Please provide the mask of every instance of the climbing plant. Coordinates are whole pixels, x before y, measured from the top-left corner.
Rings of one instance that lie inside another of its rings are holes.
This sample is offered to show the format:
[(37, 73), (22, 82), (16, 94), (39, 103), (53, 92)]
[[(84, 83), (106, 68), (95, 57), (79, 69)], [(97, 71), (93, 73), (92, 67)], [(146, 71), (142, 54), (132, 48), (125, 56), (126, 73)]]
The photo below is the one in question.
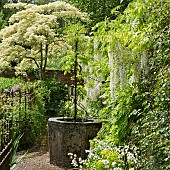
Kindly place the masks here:
[[(166, 0), (158, 0), (154, 1), (148, 0), (144, 1), (138, 0), (130, 3), (124, 13), (119, 15), (115, 21), (105, 21), (97, 25), (96, 26), (98, 31), (93, 33), (99, 44), (96, 50), (101, 56), (101, 60), (97, 60), (98, 66), (105, 57), (105, 66), (106, 64), (109, 71), (107, 78), (105, 72), (100, 72), (100, 74), (96, 74), (96, 77), (103, 75), (104, 80), (110, 80), (110, 85), (100, 98), (106, 95), (108, 96), (103, 103), (108, 105), (103, 105), (100, 112), (105, 115), (107, 115), (108, 121), (103, 127), (102, 131), (99, 135), (99, 137), (108, 143), (113, 142), (118, 146), (122, 146), (126, 145), (138, 147), (139, 151), (137, 164), (132, 168), (145, 169), (168, 169), (169, 167), (168, 162), (170, 161), (169, 152), (170, 151), (168, 134), (170, 130), (168, 122), (169, 118), (169, 80), (169, 62), (170, 64), (169, 35), (170, 28), (169, 22), (170, 14), (169, 7), (170, 3)], [(124, 168), (129, 170), (128, 164)], [(116, 8), (111, 11), (116, 13)], [(95, 71), (96, 67), (91, 70)]]

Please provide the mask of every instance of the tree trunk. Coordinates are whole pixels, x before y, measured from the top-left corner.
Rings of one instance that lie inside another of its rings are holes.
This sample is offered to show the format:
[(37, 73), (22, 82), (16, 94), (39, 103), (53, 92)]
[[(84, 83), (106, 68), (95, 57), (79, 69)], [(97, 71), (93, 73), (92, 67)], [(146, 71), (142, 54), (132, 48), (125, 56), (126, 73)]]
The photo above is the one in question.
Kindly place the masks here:
[(43, 46), (41, 42), (40, 49), (40, 54), (41, 52), (40, 59), (40, 80), (43, 80)]
[(47, 64), (48, 52), (48, 45), (46, 43), (45, 52), (45, 56), (44, 65), (42, 70), (43, 80), (47, 79), (46, 78), (46, 72), (45, 74)]

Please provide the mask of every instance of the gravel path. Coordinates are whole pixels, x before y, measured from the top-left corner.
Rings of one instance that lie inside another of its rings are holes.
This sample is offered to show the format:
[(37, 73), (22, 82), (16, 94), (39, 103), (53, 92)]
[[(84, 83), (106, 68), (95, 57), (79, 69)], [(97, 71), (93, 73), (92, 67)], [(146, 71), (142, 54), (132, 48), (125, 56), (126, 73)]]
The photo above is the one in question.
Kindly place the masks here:
[(13, 170), (65, 170), (67, 169), (60, 168), (51, 164), (50, 163), (49, 153), (48, 152), (46, 153), (39, 152), (35, 152), (33, 153), (27, 154), (15, 167)]

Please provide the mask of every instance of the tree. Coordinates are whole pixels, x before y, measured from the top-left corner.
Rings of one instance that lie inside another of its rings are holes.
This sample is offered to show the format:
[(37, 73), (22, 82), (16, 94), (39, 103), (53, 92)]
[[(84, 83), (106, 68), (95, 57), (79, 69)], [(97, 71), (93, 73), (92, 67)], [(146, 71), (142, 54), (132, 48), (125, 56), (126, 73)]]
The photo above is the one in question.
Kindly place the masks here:
[(71, 5), (64, 2), (59, 1), (51, 3), (44, 5), (39, 5), (22, 3), (12, 4), (7, 5), (8, 8), (18, 8), (22, 10), (20, 11), (10, 17), (9, 22), (11, 24), (0, 31), (0, 37), (1, 41), (0, 46), (0, 66), (1, 70), (7, 67), (15, 67), (17, 74), (22, 74), (26, 75), (26, 71), (30, 68), (38, 68), (40, 75), (40, 79), (45, 79), (45, 72), (48, 61), (52, 59), (56, 55), (57, 51), (63, 50), (63, 47), (68, 46), (65, 42), (64, 37), (60, 36), (62, 28), (66, 26), (68, 20), (74, 21), (79, 20), (85, 21), (87, 19), (87, 15), (85, 13), (81, 13), (78, 9)]
[[(86, 55), (87, 49), (87, 44), (89, 40), (89, 38), (90, 37), (86, 36), (87, 30), (80, 22), (76, 24), (72, 24), (63, 32), (67, 35), (66, 38), (68, 45), (69, 43), (69, 48), (67, 48), (67, 53), (62, 59), (62, 69), (66, 72), (70, 72), (71, 70), (74, 74), (74, 83), (72, 87), (74, 87), (74, 118), (75, 122), (77, 120), (78, 106), (80, 102), (79, 103), (79, 99), (83, 97), (81, 92), (80, 91), (81, 87), (82, 87), (80, 82), (82, 79), (84, 68), (87, 64), (89, 60), (88, 56)], [(79, 88), (79, 92), (78, 90)]]
[[(97, 0), (64, 0), (67, 2), (72, 3), (78, 8), (85, 12), (87, 12), (90, 16), (91, 21), (89, 22), (89, 26), (92, 27), (98, 23), (99, 22), (104, 21), (106, 17), (110, 19), (114, 19), (116, 18), (118, 13), (124, 11), (124, 10), (132, 0), (99, 0), (101, 1)], [(119, 9), (117, 9), (117, 13), (116, 14), (112, 14), (111, 12), (114, 7), (119, 6)]]

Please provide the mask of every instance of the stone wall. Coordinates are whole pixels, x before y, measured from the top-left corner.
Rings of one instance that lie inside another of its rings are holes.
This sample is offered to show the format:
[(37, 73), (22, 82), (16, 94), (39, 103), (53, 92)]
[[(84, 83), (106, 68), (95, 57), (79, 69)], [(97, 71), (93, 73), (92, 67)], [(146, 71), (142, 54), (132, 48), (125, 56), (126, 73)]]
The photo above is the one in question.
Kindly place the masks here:
[[(69, 85), (74, 84), (73, 77), (74, 77), (74, 73), (70, 73), (64, 74), (64, 71), (58, 70), (46, 70), (46, 78), (49, 79), (49, 78), (54, 79), (62, 83), (67, 84)], [(0, 77), (9, 78), (11, 78), (20, 77), (18, 76), (15, 75), (15, 70), (13, 69), (6, 69), (5, 71), (1, 72), (0, 73)], [(35, 75), (32, 71), (32, 73), (28, 73), (28, 77), (24, 79), (28, 80), (28, 79), (32, 81), (37, 79), (36, 77), (36, 73)], [(82, 85), (84, 84), (84, 81), (82, 80), (78, 82)], [(23, 76), (19, 76), (21, 77)]]

